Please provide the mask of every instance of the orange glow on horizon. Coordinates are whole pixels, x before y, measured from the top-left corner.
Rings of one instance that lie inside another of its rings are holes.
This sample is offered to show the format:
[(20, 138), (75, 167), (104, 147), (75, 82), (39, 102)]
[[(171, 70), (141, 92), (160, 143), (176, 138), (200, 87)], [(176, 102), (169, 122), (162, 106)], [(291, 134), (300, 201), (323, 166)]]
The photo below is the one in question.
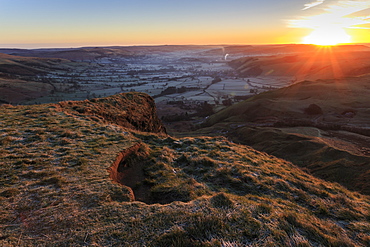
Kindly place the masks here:
[(345, 32), (343, 28), (335, 26), (325, 26), (316, 29), (309, 34), (308, 36), (304, 37), (303, 42), (305, 44), (312, 44), (324, 46), (330, 46), (347, 43), (351, 43), (352, 40), (350, 35), (349, 35)]
[[(321, 11), (316, 14), (308, 16), (302, 16), (296, 19), (289, 21), (289, 27), (298, 28), (303, 28), (311, 30), (311, 33), (303, 37), (301, 43), (306, 44), (325, 45), (323, 46), (353, 43), (366, 43), (370, 42), (368, 32), (368, 26), (370, 22), (364, 11), (370, 8), (370, 3), (367, 1), (343, 1), (338, 4), (332, 4), (328, 3)], [(320, 2), (319, 6), (324, 5), (324, 2)], [(314, 9), (314, 5), (312, 7), (303, 9)]]

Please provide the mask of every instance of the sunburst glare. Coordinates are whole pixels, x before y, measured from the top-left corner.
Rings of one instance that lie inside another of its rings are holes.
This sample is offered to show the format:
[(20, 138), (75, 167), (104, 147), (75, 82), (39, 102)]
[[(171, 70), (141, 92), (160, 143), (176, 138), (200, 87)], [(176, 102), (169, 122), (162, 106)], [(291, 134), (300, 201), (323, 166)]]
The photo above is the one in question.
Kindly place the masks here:
[[(304, 28), (312, 30), (310, 34), (302, 38), (302, 43), (306, 44), (325, 45), (336, 45), (338, 44), (355, 42), (356, 38), (351, 36), (346, 32), (350, 29), (367, 29), (366, 25), (369, 23), (369, 19), (363, 11), (370, 8), (370, 3), (367, 1), (341, 1), (336, 5), (324, 5), (324, 1), (318, 1), (308, 5), (302, 10), (313, 9), (310, 13), (315, 13), (317, 14), (302, 16), (294, 20), (289, 20), (289, 26), (295, 28)], [(315, 9), (316, 6), (323, 6)]]
[(342, 43), (350, 43), (351, 41), (351, 36), (346, 33), (344, 29), (340, 27), (330, 26), (326, 26), (315, 29), (314, 31), (313, 31), (307, 36), (303, 38), (303, 42), (301, 43), (307, 44), (324, 45), (322, 46), (336, 45)]

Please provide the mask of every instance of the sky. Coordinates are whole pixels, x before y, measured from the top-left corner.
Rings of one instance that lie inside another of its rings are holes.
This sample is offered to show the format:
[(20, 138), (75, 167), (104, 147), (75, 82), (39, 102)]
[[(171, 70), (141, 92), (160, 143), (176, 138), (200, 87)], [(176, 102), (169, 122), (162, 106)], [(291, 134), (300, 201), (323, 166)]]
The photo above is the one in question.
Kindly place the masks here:
[(340, 35), (347, 38), (348, 42), (370, 43), (370, 1), (356, 0), (206, 0), (84, 0), (0, 0), (0, 47), (27, 48), (98, 46), (121, 45), (141, 45), (232, 44), (259, 44), (292, 43), (306, 43), (316, 39), (330, 30), (337, 30), (338, 40)]

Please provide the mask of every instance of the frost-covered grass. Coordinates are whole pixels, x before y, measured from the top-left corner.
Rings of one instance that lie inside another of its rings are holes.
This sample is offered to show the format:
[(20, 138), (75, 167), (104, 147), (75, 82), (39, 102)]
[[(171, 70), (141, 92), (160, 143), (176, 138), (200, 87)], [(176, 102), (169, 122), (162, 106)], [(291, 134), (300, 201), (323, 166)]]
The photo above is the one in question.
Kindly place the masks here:
[[(134, 131), (106, 123), (93, 122), (83, 116), (59, 111), (52, 105), (34, 106), (2, 106), (0, 110), (0, 246), (321, 246), (368, 246), (370, 229), (369, 197), (349, 191), (337, 184), (330, 183), (310, 176), (290, 163), (245, 146), (234, 144), (222, 137), (192, 137), (178, 138)], [(141, 158), (145, 180), (152, 202), (148, 204), (138, 201), (129, 201), (131, 190), (110, 180), (108, 170), (119, 152), (138, 142), (142, 143), (143, 154)]]

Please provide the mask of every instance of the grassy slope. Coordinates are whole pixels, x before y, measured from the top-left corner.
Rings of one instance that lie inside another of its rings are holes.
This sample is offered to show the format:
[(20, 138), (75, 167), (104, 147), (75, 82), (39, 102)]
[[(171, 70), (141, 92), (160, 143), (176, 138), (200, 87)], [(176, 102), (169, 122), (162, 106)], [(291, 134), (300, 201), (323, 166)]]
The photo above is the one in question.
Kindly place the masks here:
[(34, 98), (38, 98), (49, 94), (54, 89), (52, 85), (38, 80), (36, 76), (51, 72), (63, 71), (64, 73), (73, 68), (84, 66), (86, 64), (73, 62), (65, 59), (55, 58), (46, 58), (24, 57), (9, 55), (0, 53), (0, 101), (15, 104)]
[(53, 86), (42, 82), (25, 80), (20, 79), (8, 78), (1, 78), (0, 74), (0, 102), (16, 104), (34, 98), (38, 98), (49, 94), (53, 90)]
[(285, 131), (285, 128), (260, 127), (242, 127), (234, 129), (232, 125), (223, 123), (197, 131), (197, 135), (208, 135), (212, 133), (219, 133), (226, 136), (235, 142), (251, 146), (256, 149), (284, 159), (292, 162), (311, 174), (329, 181), (337, 182), (352, 190), (360, 192), (369, 195), (370, 191), (369, 181), (370, 177), (369, 171), (370, 167), (369, 155), (364, 155), (357, 150), (351, 150), (351, 143), (335, 140), (335, 138), (319, 137), (311, 136), (311, 134), (304, 135), (302, 132), (310, 132), (327, 133), (316, 128), (308, 127), (303, 127), (297, 128), (299, 133), (290, 133)]
[[(276, 75), (277, 76), (290, 76), (295, 77), (298, 81), (303, 80), (311, 80), (335, 78), (340, 78), (348, 76), (357, 76), (369, 73), (370, 64), (369, 59), (370, 47), (361, 46), (357, 47), (346, 46), (342, 46), (327, 48), (312, 46), (303, 46), (299, 49), (289, 51), (289, 47), (285, 55), (283, 49), (277, 50), (275, 55), (260, 57), (259, 56), (242, 58), (232, 61), (229, 64), (239, 72), (242, 76)], [(270, 51), (267, 48), (266, 53)]]
[(50, 71), (51, 70), (66, 70), (70, 68), (75, 65), (75, 63), (65, 59), (55, 58), (45, 58), (27, 57), (23, 57), (4, 54), (0, 53), (0, 72), (17, 75), (27, 75), (32, 76)]
[[(367, 246), (370, 242), (370, 228), (369, 197), (350, 192), (339, 185), (317, 179), (303, 172), (290, 163), (245, 146), (233, 144), (220, 137), (174, 138), (163, 135), (139, 132), (123, 128), (108, 122), (93, 121), (87, 115), (62, 111), (55, 105), (34, 106), (2, 106), (0, 116), (1, 168), (0, 187), (0, 246), (232, 246)], [(174, 201), (167, 204), (147, 204), (132, 200), (132, 190), (111, 181), (108, 170), (119, 152), (138, 142), (142, 144), (140, 150), (131, 160), (130, 166), (142, 163), (145, 178), (139, 185), (146, 184), (153, 202)]]
[[(206, 125), (211, 125), (223, 121), (231, 121), (237, 118), (240, 122), (245, 121), (254, 121), (259, 118), (270, 117), (276, 117), (280, 120), (300, 120), (313, 121), (316, 116), (308, 115), (304, 113), (304, 109), (312, 104), (316, 104), (322, 109), (323, 113), (321, 117), (317, 122), (325, 124), (333, 124), (338, 123), (341, 125), (351, 125), (361, 127), (367, 127), (370, 116), (370, 112), (368, 108), (370, 101), (368, 96), (370, 92), (370, 75), (367, 76), (330, 80), (305, 81), (283, 88), (263, 93), (247, 100), (234, 105), (211, 116), (207, 121)], [(350, 110), (356, 113), (353, 118), (346, 118), (341, 115), (347, 110)]]
[[(370, 186), (368, 182), (370, 178), (370, 167), (369, 148), (369, 137), (361, 136), (362, 141), (355, 145), (357, 138), (350, 140), (343, 140), (342, 135), (350, 136), (349, 130), (359, 133), (369, 133), (368, 127), (370, 116), (370, 112), (368, 108), (370, 104), (369, 97), (369, 76), (336, 80), (320, 80), (313, 82), (307, 81), (285, 88), (264, 93), (243, 102), (236, 104), (209, 117), (204, 125), (212, 127), (198, 131), (204, 133), (218, 132), (228, 136), (239, 143), (251, 145), (255, 148), (288, 160), (297, 165), (308, 168), (312, 173), (322, 178), (338, 182), (352, 189), (370, 194)], [(288, 133), (284, 130), (290, 126), (307, 126), (306, 130), (314, 130), (318, 135), (307, 132)], [(323, 113), (318, 115), (309, 115), (304, 113), (304, 109), (312, 104), (316, 104), (322, 109)], [(266, 123), (266, 119), (277, 126), (285, 126), (285, 128), (261, 127), (250, 127), (254, 126), (262, 126)], [(352, 117), (346, 117), (342, 114), (348, 110), (356, 114)], [(356, 151), (352, 147), (356, 146)]]
[(165, 129), (156, 114), (156, 106), (154, 100), (149, 95), (142, 93), (127, 93), (123, 94), (119, 94), (110, 96), (105, 98), (80, 101), (68, 101), (59, 103), (60, 109), (73, 114), (81, 114), (99, 121), (114, 123), (127, 128), (148, 132), (161, 133), (165, 132)]

